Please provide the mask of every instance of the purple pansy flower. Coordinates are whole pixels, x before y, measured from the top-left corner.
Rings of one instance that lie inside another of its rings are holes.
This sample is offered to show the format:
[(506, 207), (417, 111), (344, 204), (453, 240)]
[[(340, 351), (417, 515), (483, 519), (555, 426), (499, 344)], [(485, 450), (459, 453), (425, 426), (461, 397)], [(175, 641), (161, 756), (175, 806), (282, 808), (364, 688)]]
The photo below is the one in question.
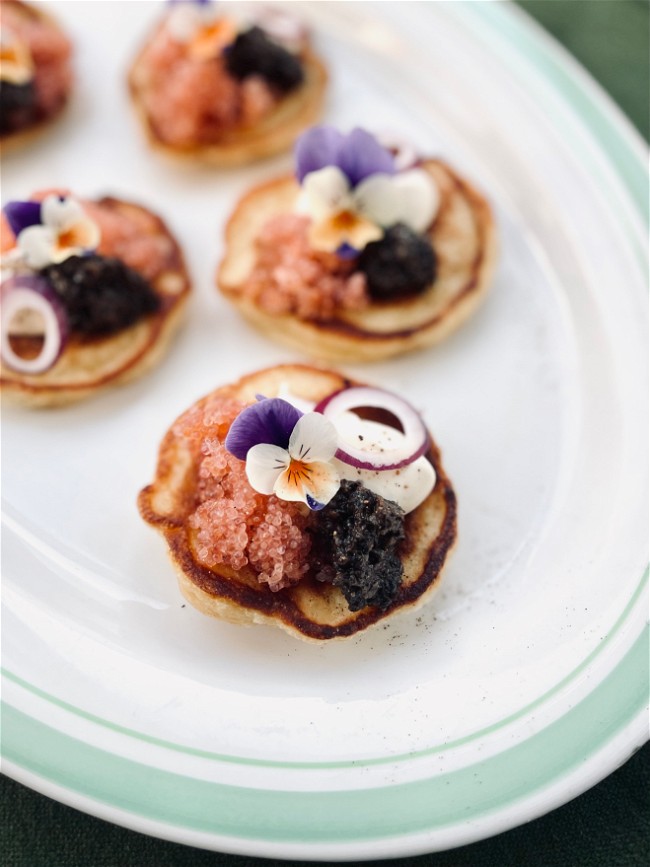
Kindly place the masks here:
[(240, 460), (245, 460), (249, 450), (258, 443), (269, 443), (279, 447), (286, 448), (293, 430), (302, 413), (287, 401), (279, 398), (258, 398), (258, 402), (244, 409), (233, 422), (225, 440), (225, 448)]
[(235, 457), (246, 461), (246, 475), (253, 489), (265, 495), (274, 494), (281, 499), (306, 503), (312, 511), (323, 508), (338, 491), (340, 484), (339, 474), (333, 463), (337, 447), (337, 435), (333, 424), (320, 413), (312, 412), (303, 414), (287, 401), (279, 398), (264, 398), (243, 410), (234, 421), (225, 440), (225, 446)]
[(346, 136), (331, 126), (321, 126), (310, 129), (300, 137), (295, 147), (296, 173), (302, 187), (298, 208), (312, 218), (307, 237), (313, 249), (336, 253), (342, 258), (352, 258), (369, 243), (381, 239), (386, 227), (402, 222), (417, 232), (424, 232), (431, 223), (438, 206), (438, 193), (432, 179), (425, 171), (418, 169), (397, 173), (393, 156), (374, 136), (357, 127)]
[(73, 255), (78, 255), (96, 248), (101, 240), (99, 226), (88, 216), (79, 202), (69, 197), (53, 194), (48, 196), (41, 202), (12, 201), (3, 209), (12, 230), (16, 236), (16, 249), (8, 254), (9, 260), (39, 270), (53, 263), (59, 263)]
[(306, 175), (328, 166), (337, 166), (345, 175), (353, 188), (366, 178), (378, 173), (393, 174), (395, 170), (393, 157), (389, 151), (380, 144), (374, 136), (362, 129), (356, 127), (347, 136), (332, 126), (322, 125), (307, 130), (298, 140), (295, 147), (296, 174), (301, 184)]

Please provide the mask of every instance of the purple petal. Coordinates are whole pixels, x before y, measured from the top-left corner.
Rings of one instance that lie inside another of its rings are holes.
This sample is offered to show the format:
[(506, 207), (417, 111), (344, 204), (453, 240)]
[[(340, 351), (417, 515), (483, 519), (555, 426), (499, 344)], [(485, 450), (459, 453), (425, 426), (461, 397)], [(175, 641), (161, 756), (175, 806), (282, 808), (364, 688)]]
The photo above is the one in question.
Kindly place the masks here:
[(394, 158), (390, 152), (380, 144), (374, 136), (362, 129), (356, 127), (346, 136), (341, 152), (339, 166), (345, 173), (353, 187), (370, 175), (381, 173), (391, 175), (395, 173)]
[(336, 251), (336, 255), (340, 258), (346, 260), (350, 260), (355, 258), (359, 255), (360, 251), (352, 246), (346, 242), (345, 242), (339, 246)]
[(30, 226), (41, 223), (41, 203), (30, 201), (11, 201), (4, 206), (3, 211), (13, 234), (17, 237), (21, 231)]
[(315, 171), (330, 165), (338, 166), (341, 151), (344, 141), (344, 135), (332, 126), (324, 125), (311, 128), (301, 135), (296, 143), (294, 151), (297, 177), (300, 183), (308, 173)]
[(233, 422), (225, 440), (225, 446), (228, 451), (240, 460), (245, 460), (249, 449), (260, 443), (267, 443), (286, 449), (292, 432), (302, 413), (287, 401), (279, 398), (273, 398), (262, 400), (244, 409)]

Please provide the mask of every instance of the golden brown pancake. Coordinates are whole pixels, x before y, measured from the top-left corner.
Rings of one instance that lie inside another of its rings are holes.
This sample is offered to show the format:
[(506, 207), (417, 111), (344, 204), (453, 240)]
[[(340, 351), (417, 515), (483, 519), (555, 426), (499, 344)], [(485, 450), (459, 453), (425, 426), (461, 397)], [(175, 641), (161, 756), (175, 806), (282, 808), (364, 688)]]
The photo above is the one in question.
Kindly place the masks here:
[(292, 314), (270, 314), (243, 294), (241, 289), (256, 263), (256, 239), (269, 218), (293, 211), (300, 188), (294, 177), (283, 177), (255, 187), (240, 200), (227, 225), (225, 234), (226, 250), (217, 275), (217, 286), (253, 325), (287, 345), (318, 358), (341, 361), (375, 361), (431, 345), (445, 338), (467, 319), (485, 296), (495, 268), (497, 250), (496, 229), (490, 208), (485, 199), (447, 164), (431, 159), (420, 166), (432, 176), (440, 192), (440, 208), (429, 233), (438, 262), (436, 281), (420, 295), (393, 301), (374, 301), (363, 310), (339, 310), (335, 316), (325, 320), (299, 318)]
[[(249, 566), (238, 572), (226, 567), (208, 568), (199, 563), (193, 549), (194, 536), (188, 520), (197, 506), (196, 490), (198, 457), (173, 425), (161, 443), (154, 482), (141, 491), (138, 501), (141, 516), (164, 536), (183, 596), (203, 613), (234, 623), (245, 625), (259, 624), (274, 625), (301, 639), (318, 641), (345, 638), (360, 632), (397, 612), (418, 607), (428, 600), (439, 585), (442, 569), (456, 539), (456, 498), (450, 482), (443, 469), (439, 449), (433, 443), (427, 457), (435, 468), (437, 479), (434, 489), (427, 499), (404, 519), (406, 535), (400, 550), (404, 571), (402, 584), (393, 602), (384, 612), (373, 606), (351, 612), (342, 593), (337, 587), (317, 581), (311, 571), (295, 585), (274, 592), (259, 581)], [(237, 399), (250, 404), (260, 392), (268, 397), (276, 395), (280, 387), (288, 387), (295, 397), (317, 401), (337, 390), (355, 384), (338, 373), (303, 365), (282, 365), (251, 374), (232, 384), (221, 387), (197, 403), (199, 407), (216, 398)], [(196, 405), (183, 414), (181, 420), (195, 409)]]
[[(32, 140), (41, 135), (63, 112), (67, 106), (70, 96), (69, 91), (56, 107), (47, 112), (41, 110), (33, 122), (21, 129), (8, 133), (0, 134), (0, 152), (4, 157), (9, 153), (20, 150)], [(16, 0), (2, 0), (0, 7), (0, 18), (4, 6), (11, 7), (12, 11), (26, 19), (39, 20), (45, 23), (54, 30), (61, 31), (57, 21), (42, 8)]]
[(143, 126), (150, 146), (159, 153), (187, 161), (199, 161), (221, 167), (230, 167), (242, 165), (288, 150), (302, 131), (317, 121), (322, 113), (328, 79), (327, 71), (323, 63), (311, 49), (307, 48), (301, 56), (305, 79), (298, 88), (282, 98), (270, 113), (253, 126), (237, 127), (224, 131), (218, 141), (181, 146), (168, 143), (161, 138), (145, 108), (144, 95), (150, 86), (144, 61), (145, 47), (135, 59), (128, 76), (128, 83), (132, 102)]
[[(163, 221), (141, 206), (106, 196), (98, 202), (104, 207), (125, 212), (136, 211), (145, 212), (154, 220), (156, 233), (168, 240), (168, 250), (162, 270), (150, 283), (161, 301), (159, 310), (141, 319), (136, 323), (108, 336), (88, 336), (71, 334), (61, 355), (52, 367), (43, 373), (31, 374), (16, 372), (4, 364), (0, 364), (0, 388), (3, 398), (30, 407), (50, 407), (68, 404), (86, 398), (107, 387), (127, 382), (145, 373), (160, 361), (180, 321), (190, 290), (190, 283), (181, 249)], [(22, 337), (25, 349), (38, 338)]]

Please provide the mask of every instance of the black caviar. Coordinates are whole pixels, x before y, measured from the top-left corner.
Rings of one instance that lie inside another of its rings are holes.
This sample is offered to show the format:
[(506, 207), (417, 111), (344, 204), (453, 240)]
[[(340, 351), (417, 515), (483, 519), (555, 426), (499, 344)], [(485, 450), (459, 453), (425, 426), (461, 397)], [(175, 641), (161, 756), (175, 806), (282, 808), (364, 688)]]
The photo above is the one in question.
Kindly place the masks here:
[(40, 271), (62, 300), (68, 316), (71, 330), (80, 333), (92, 335), (104, 335), (113, 333), (134, 323), (142, 317), (159, 309), (161, 301), (150, 285), (142, 276), (118, 259), (92, 254), (85, 256), (72, 256), (60, 263), (48, 266)]
[(298, 87), (304, 80), (303, 68), (299, 58), (269, 38), (261, 28), (254, 26), (248, 30), (240, 33), (232, 44), (225, 49), (224, 53), (226, 68), (231, 75), (240, 80), (252, 75), (259, 75), (270, 85), (282, 93), (286, 93)]
[(418, 234), (404, 224), (399, 223), (387, 229), (381, 240), (369, 243), (360, 254), (357, 267), (366, 275), (368, 291), (371, 297), (378, 300), (389, 300), (421, 293), (435, 280), (437, 268), (436, 257), (431, 243), (427, 237)]
[(312, 550), (316, 563), (316, 579), (333, 584), (341, 589), (351, 611), (358, 611), (369, 604), (385, 610), (394, 599), (401, 583), (403, 568), (397, 549), (404, 536), (404, 511), (395, 503), (375, 494), (357, 481), (343, 480), (338, 492), (326, 507), (317, 514), (312, 532), (313, 545)]
[(7, 134), (19, 131), (30, 125), (35, 120), (36, 96), (34, 81), (29, 81), (22, 84), (14, 83), (3, 79), (0, 83), (0, 134)]

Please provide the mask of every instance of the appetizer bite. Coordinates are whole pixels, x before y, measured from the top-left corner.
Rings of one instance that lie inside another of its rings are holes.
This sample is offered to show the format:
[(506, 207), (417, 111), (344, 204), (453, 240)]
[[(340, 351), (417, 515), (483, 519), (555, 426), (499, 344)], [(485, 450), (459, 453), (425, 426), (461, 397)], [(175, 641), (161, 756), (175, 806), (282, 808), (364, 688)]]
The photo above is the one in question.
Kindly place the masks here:
[(439, 585), (441, 572), (456, 538), (456, 499), (442, 466), (440, 454), (417, 411), (396, 394), (352, 382), (338, 373), (301, 365), (284, 365), (256, 372), (199, 400), (178, 418), (162, 440), (154, 482), (139, 493), (141, 516), (165, 537), (183, 596), (203, 613), (237, 624), (272, 624), (303, 640), (324, 640), (349, 637), (399, 611), (422, 605)]
[(72, 48), (70, 42), (53, 19), (41, 9), (16, 0), (0, 0), (0, 140), (3, 150), (7, 144), (16, 145), (22, 143), (27, 136), (40, 131), (60, 114), (68, 100), (73, 80), (71, 61)]
[(335, 360), (374, 361), (433, 344), (455, 330), (476, 308), (491, 282), (496, 256), (496, 230), (488, 203), (471, 185), (440, 159), (409, 159), (405, 151), (388, 150), (370, 133), (358, 128), (346, 135), (329, 126), (320, 126), (303, 133), (295, 148), (296, 176), (281, 177), (252, 188), (238, 203), (226, 227), (226, 250), (217, 275), (217, 286), (248, 320), (274, 338), (317, 357)]
[(76, 199), (65, 191), (49, 191), (35, 195), (30, 201), (11, 201), (2, 209), (1, 236), (0, 388), (4, 397), (29, 406), (56, 406), (80, 400), (104, 388), (137, 377), (159, 362), (177, 325), (191, 287), (180, 248), (161, 219), (140, 205), (109, 197), (93, 201)]
[[(168, 4), (167, 12), (135, 60), (129, 75), (130, 93), (150, 143), (154, 148), (169, 155), (201, 160), (220, 166), (243, 164), (290, 148), (298, 134), (320, 117), (327, 81), (326, 68), (311, 49), (308, 31), (286, 12), (263, 9), (247, 21), (238, 21), (231, 10), (209, 0), (183, 0)], [(244, 5), (244, 12), (253, 10)]]

